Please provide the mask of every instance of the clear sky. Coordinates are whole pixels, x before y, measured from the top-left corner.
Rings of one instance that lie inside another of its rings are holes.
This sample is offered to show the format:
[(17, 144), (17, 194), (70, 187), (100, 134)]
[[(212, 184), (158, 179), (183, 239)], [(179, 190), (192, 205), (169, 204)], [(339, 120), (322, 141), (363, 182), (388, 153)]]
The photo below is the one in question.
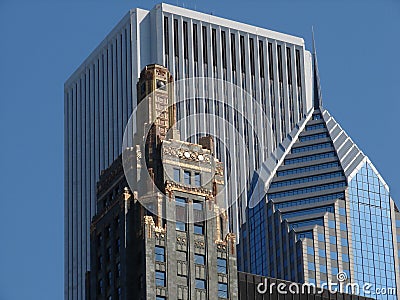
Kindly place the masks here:
[[(80, 1), (72, 0), (34, 1), (0, 0), (0, 172), (0, 300), (63, 299), (63, 191), (63, 83), (129, 9), (137, 7), (151, 9), (157, 2), (152, 0), (134, 1)], [(303, 37), (311, 50), (311, 25), (315, 26), (315, 31), (324, 104), (353, 139), (370, 158), (391, 187), (393, 198), (400, 200), (400, 192), (398, 171), (400, 167), (399, 147), (400, 81), (400, 2), (396, 0), (356, 1), (307, 1), (215, 1), (208, 0), (180, 1), (170, 3), (239, 21)]]

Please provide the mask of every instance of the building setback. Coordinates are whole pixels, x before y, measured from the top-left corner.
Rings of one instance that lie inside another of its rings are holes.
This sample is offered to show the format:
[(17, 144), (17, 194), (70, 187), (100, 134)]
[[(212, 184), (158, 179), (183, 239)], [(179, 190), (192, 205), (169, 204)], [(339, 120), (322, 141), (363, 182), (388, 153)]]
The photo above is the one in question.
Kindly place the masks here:
[[(84, 274), (90, 268), (89, 235), (90, 222), (96, 211), (96, 185), (101, 171), (107, 168), (121, 153), (124, 128), (137, 103), (136, 83), (141, 71), (146, 65), (156, 63), (168, 67), (176, 80), (195, 77), (217, 78), (244, 89), (256, 101), (240, 103), (230, 103), (236, 111), (222, 109), (218, 102), (201, 96), (196, 107), (196, 101), (185, 101), (177, 107), (178, 121), (192, 113), (208, 113), (208, 118), (188, 124), (185, 120), (178, 126), (183, 140), (198, 143), (198, 136), (190, 137), (190, 131), (201, 129), (204, 124), (211, 133), (217, 133), (221, 140), (216, 140), (216, 156), (226, 165), (225, 180), (228, 192), (226, 199), (233, 202), (232, 209), (228, 211), (229, 225), (234, 233), (238, 233), (240, 225), (245, 222), (246, 214), (247, 195), (239, 190), (235, 184), (240, 178), (248, 186), (252, 180), (253, 172), (270, 156), (277, 146), (312, 107), (311, 56), (305, 49), (303, 39), (288, 35), (165, 4), (158, 4), (150, 11), (136, 9), (130, 10), (65, 83), (64, 91), (65, 103), (65, 299), (84, 299)], [(237, 142), (230, 132), (212, 114), (220, 116), (224, 120), (234, 120), (241, 136), (245, 136), (248, 153), (245, 157), (244, 148), (236, 146)], [(228, 154), (220, 141), (227, 141)], [(225, 91), (224, 86), (220, 86), (219, 91)], [(189, 95), (192, 100), (196, 95)]]

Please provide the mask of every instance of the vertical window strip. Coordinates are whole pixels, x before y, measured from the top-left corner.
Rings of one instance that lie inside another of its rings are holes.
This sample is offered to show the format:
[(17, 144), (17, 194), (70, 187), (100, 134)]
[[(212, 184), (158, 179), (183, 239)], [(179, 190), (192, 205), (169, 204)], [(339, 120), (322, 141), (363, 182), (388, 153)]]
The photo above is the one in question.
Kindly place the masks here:
[(263, 42), (261, 41), (259, 41), (259, 54), (260, 70), (260, 77), (263, 78), (264, 78), (264, 59), (263, 52), (264, 54), (263, 46)]
[(183, 23), (183, 29), (184, 45), (184, 59), (188, 59), (188, 24), (185, 20)]
[(176, 19), (174, 19), (174, 53), (175, 57), (179, 57), (179, 49), (178, 32), (178, 20)]
[(235, 40), (235, 36), (232, 32), (231, 35), (231, 56), (232, 70), (235, 71), (236, 71), (236, 53)]
[(207, 28), (204, 26), (202, 26), (202, 31), (203, 47), (203, 60), (204, 64), (207, 64), (208, 62), (207, 45)]
[(222, 64), (224, 69), (228, 68), (227, 67), (227, 63), (226, 46), (226, 36), (225, 31), (221, 31), (221, 39), (222, 55)]
[(241, 72), (244, 73), (246, 72), (246, 68), (245, 51), (245, 47), (244, 36), (240, 36), (240, 48), (241, 64)]
[[(166, 57), (166, 59), (169, 55), (169, 32), (168, 21), (168, 17), (165, 16), (164, 19), (164, 49)], [(125, 32), (126, 34), (126, 29)]]
[(194, 61), (197, 62), (198, 62), (198, 37), (197, 28), (197, 24), (193, 24), (193, 53)]
[(250, 57), (251, 71), (251, 75), (255, 76), (255, 65), (254, 48), (254, 39), (252, 38), (249, 39), (250, 43)]
[(213, 28), (212, 31), (212, 56), (213, 62), (212, 62), (214, 67), (218, 66), (217, 65), (217, 52), (216, 35), (216, 29)]

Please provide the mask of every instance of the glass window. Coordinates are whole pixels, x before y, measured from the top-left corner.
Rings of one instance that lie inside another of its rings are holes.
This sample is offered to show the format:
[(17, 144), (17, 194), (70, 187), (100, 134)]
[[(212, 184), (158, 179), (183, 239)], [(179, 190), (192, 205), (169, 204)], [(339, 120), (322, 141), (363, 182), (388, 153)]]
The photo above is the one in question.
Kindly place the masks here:
[(330, 236), (329, 239), (331, 244), (336, 244), (336, 237), (334, 236)]
[(206, 284), (205, 280), (199, 279), (195, 279), (195, 287), (198, 289), (204, 289), (206, 288)]
[(164, 247), (156, 246), (155, 249), (155, 260), (161, 262), (165, 262), (165, 249)]
[(166, 300), (166, 298), (162, 296), (156, 296), (156, 300)]
[(194, 224), (194, 233), (200, 235), (204, 235), (204, 226), (201, 224)]
[(200, 173), (195, 173), (195, 179), (194, 177), (195, 181), (195, 186), (201, 186), (201, 177)]
[(116, 277), (119, 278), (121, 274), (121, 265), (119, 261), (116, 266), (117, 272), (116, 273)]
[(396, 227), (399, 228), (400, 228), (400, 220), (396, 220)]
[(349, 255), (347, 254), (342, 254), (342, 258), (343, 262), (349, 262)]
[(193, 201), (193, 209), (196, 210), (202, 211), (203, 209), (203, 203), (201, 202)]
[(165, 286), (165, 272), (157, 271), (156, 272), (155, 276), (156, 280), (156, 286)]
[(227, 261), (226, 259), (218, 258), (217, 259), (217, 272), (220, 273), (227, 274)]
[(307, 246), (307, 254), (312, 255), (314, 255), (314, 248), (311, 246)]
[(346, 208), (342, 207), (339, 207), (339, 214), (342, 216), (346, 216)]
[(335, 221), (333, 220), (328, 220), (328, 224), (329, 228), (330, 228), (334, 229), (335, 227)]
[(337, 252), (332, 251), (331, 254), (331, 259), (334, 260), (338, 260), (338, 256)]
[(175, 182), (179, 182), (181, 181), (180, 178), (180, 169), (175, 168), (173, 169), (174, 171), (174, 180)]
[(326, 251), (322, 249), (319, 249), (319, 257), (324, 258), (326, 257)]
[(177, 220), (176, 225), (176, 230), (181, 231), (186, 231), (186, 224), (183, 222), (178, 222)]
[(341, 241), (342, 246), (347, 247), (348, 247), (348, 240), (346, 238), (342, 238)]
[(318, 241), (324, 242), (325, 241), (325, 237), (323, 233), (318, 233)]
[(327, 269), (326, 265), (321, 265), (320, 267), (320, 271), (321, 273), (325, 273), (326, 274), (327, 273)]
[(194, 260), (195, 264), (204, 265), (205, 265), (205, 257), (204, 255), (196, 254), (194, 256)]
[(334, 276), (338, 274), (339, 273), (338, 268), (334, 267), (332, 267), (332, 273)]
[(185, 207), (186, 205), (186, 198), (180, 197), (175, 196), (177, 197), (175, 197), (176, 205), (179, 206)]
[(313, 271), (315, 271), (315, 264), (310, 262), (308, 264), (308, 270)]
[(340, 222), (340, 230), (345, 231), (347, 231), (347, 227), (346, 223)]
[(218, 297), (221, 298), (228, 298), (228, 288), (227, 284), (223, 283), (218, 283)]
[(190, 185), (191, 183), (191, 175), (190, 171), (184, 171), (184, 182), (186, 185)]

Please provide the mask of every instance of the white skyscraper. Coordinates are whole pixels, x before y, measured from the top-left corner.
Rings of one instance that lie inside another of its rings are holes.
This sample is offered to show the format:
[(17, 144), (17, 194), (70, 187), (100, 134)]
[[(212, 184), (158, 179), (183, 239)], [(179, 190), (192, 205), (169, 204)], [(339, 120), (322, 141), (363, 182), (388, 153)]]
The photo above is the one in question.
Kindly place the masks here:
[[(91, 219), (95, 212), (96, 183), (102, 170), (108, 167), (121, 152), (124, 129), (136, 104), (136, 85), (140, 72), (146, 65), (155, 63), (166, 66), (171, 72), (175, 80), (196, 77), (217, 78), (238, 86), (247, 91), (256, 101), (248, 103), (231, 103), (241, 116), (213, 101), (203, 97), (177, 106), (178, 119), (194, 112), (216, 115), (229, 120), (244, 137), (249, 151), (244, 160), (244, 150), (236, 147), (234, 139), (229, 131), (212, 117), (189, 124), (184, 120), (179, 127), (183, 139), (189, 138), (194, 128), (205, 126), (226, 142), (230, 158), (217, 140), (216, 154), (231, 171), (231, 182), (240, 179), (250, 186), (253, 174), (301, 119), (312, 109), (312, 56), (305, 48), (304, 39), (165, 4), (159, 4), (150, 11), (135, 8), (127, 14), (66, 82), (64, 87), (65, 99), (65, 299), (85, 299), (85, 273), (89, 268), (89, 232)], [(236, 233), (244, 220), (247, 195), (227, 181), (229, 193), (226, 198), (237, 199), (229, 213), (231, 229)], [(256, 110), (254, 103), (263, 109)], [(196, 136), (190, 139), (196, 143)]]

